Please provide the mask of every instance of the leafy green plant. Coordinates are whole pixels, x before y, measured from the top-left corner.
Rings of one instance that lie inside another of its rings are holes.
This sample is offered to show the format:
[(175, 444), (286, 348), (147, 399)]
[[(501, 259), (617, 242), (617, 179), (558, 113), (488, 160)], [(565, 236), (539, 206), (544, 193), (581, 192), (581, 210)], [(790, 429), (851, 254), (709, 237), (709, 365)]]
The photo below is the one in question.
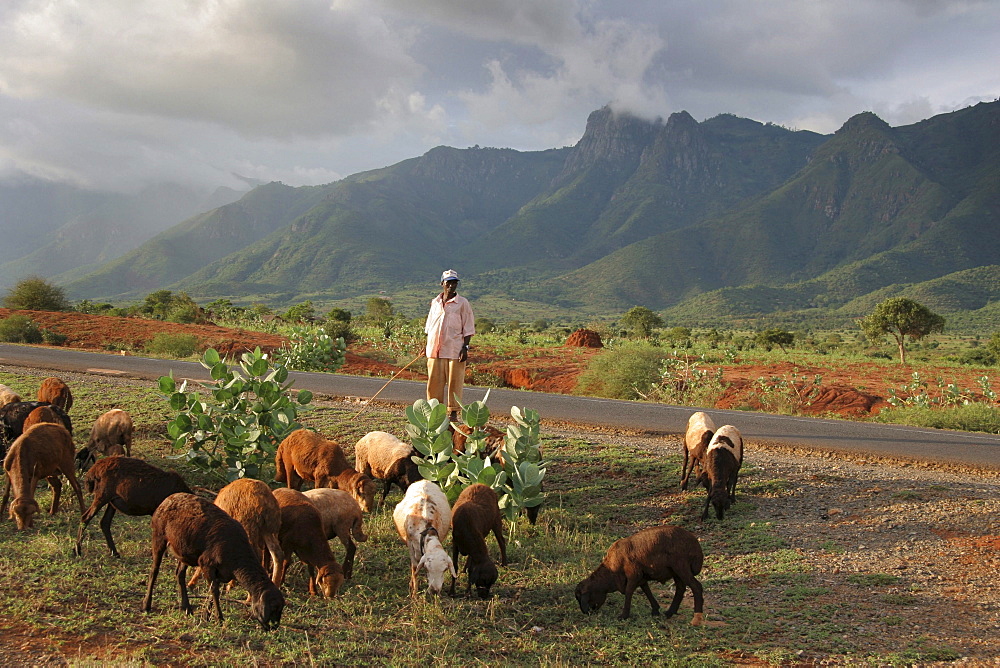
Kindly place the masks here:
[(68, 336), (59, 332), (45, 328), (41, 328), (40, 330), (44, 343), (55, 346), (60, 346), (64, 344), (68, 338)]
[(263, 469), (271, 465), (278, 445), (288, 434), (299, 427), (298, 414), (312, 399), (312, 392), (300, 390), (293, 401), (289, 396), (288, 370), (283, 364), (273, 363), (259, 349), (243, 354), (236, 370), (221, 359), (217, 350), (209, 348), (201, 360), (202, 366), (210, 370), (212, 381), (198, 384), (207, 390), (208, 396), (203, 398), (200, 393), (187, 391), (187, 381), (177, 386), (172, 374), (160, 377), (159, 388), (177, 414), (167, 425), (167, 432), (175, 450), (181, 450), (189, 463), (226, 481), (244, 477), (261, 478)]
[(144, 347), (147, 353), (168, 355), (179, 358), (185, 358), (191, 356), (198, 348), (198, 338), (192, 334), (161, 332), (155, 335)]
[(539, 506), (545, 500), (541, 488), (546, 469), (538, 446), (540, 439), (540, 416), (535, 410), (512, 407), (511, 415), (516, 423), (508, 427), (503, 448), (503, 464), (480, 455), (484, 447), (486, 434), (481, 428), (488, 423), (489, 411), (484, 402), (476, 402), (462, 406), (463, 421), (473, 430), (467, 441), (464, 453), (454, 453), (446, 406), (434, 399), (417, 401), (405, 411), (408, 419), (407, 433), (419, 455), (413, 457), (423, 477), (438, 484), (453, 504), (464, 488), (475, 483), (487, 484), (498, 493), (500, 509), (513, 527), (522, 508)]
[(64, 289), (38, 276), (30, 276), (19, 281), (7, 292), (3, 299), (3, 304), (6, 308), (15, 309), (51, 311), (69, 311), (73, 306), (66, 300)]
[(333, 372), (340, 368), (345, 362), (346, 345), (343, 338), (335, 339), (320, 329), (301, 326), (292, 327), (291, 332), (288, 336), (289, 344), (276, 352), (276, 357), (290, 369), (302, 371), (312, 371)]
[(711, 370), (702, 367), (706, 360), (704, 355), (693, 357), (689, 355), (679, 355), (676, 350), (674, 355), (664, 359), (660, 368), (661, 380), (645, 398), (655, 401), (681, 405), (714, 405), (717, 399), (723, 395), (722, 367)]
[(4, 319), (0, 320), (0, 341), (12, 343), (41, 343), (43, 340), (43, 334), (36, 324), (27, 316), (20, 314), (15, 314)]

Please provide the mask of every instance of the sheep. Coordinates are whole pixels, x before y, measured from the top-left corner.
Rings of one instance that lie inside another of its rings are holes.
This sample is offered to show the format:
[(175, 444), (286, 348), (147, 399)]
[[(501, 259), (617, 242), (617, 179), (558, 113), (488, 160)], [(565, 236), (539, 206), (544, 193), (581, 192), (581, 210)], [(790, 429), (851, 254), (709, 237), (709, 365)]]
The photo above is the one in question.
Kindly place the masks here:
[(374, 505), (375, 484), (370, 477), (360, 473), (350, 466), (339, 444), (325, 439), (320, 435), (308, 429), (299, 429), (294, 431), (280, 443), (275, 456), (276, 481), (286, 483), (287, 487), (296, 490), (301, 489), (303, 481), (309, 481), (316, 487), (326, 487), (345, 490), (352, 494), (365, 512), (371, 512)]
[(55, 514), (58, 510), (62, 484), (58, 476), (65, 475), (77, 496), (81, 514), (84, 510), (82, 492), (75, 475), (73, 460), (73, 444), (71, 434), (60, 424), (40, 423), (31, 427), (15, 440), (4, 460), (4, 468), (7, 472), (8, 478), (0, 508), (0, 518), (6, 512), (12, 486), (14, 490), (14, 496), (9, 515), (16, 521), (18, 530), (24, 530), (33, 526), (33, 515), (39, 511), (39, 506), (34, 497), (39, 478), (45, 477), (51, 486), (53, 495), (49, 514)]
[(15, 391), (6, 385), (0, 384), (0, 407), (10, 403), (22, 402), (21, 396)]
[(78, 467), (84, 470), (88, 469), (96, 460), (98, 454), (105, 456), (122, 455), (131, 456), (134, 427), (132, 419), (128, 412), (120, 409), (111, 409), (97, 418), (92, 427), (88, 443), (77, 455)]
[(281, 516), (279, 539), (284, 558), (281, 563), (277, 584), (283, 584), (293, 553), (307, 565), (309, 573), (309, 582), (308, 586), (310, 595), (316, 595), (318, 588), (326, 598), (331, 598), (337, 595), (345, 579), (344, 571), (331, 552), (319, 512), (303, 493), (289, 488), (280, 488), (272, 491), (279, 505)]
[(401, 501), (394, 509), (393, 518), (399, 537), (408, 545), (410, 556), (410, 594), (415, 595), (417, 591), (417, 576), (420, 568), (426, 568), (428, 579), (428, 593), (438, 595), (443, 585), (445, 571), (450, 571), (453, 578), (458, 578), (454, 563), (441, 545), (451, 528), (451, 511), (447, 498), (440, 488), (433, 482), (422, 480), (410, 485)]
[(358, 471), (375, 479), (383, 479), (384, 485), (381, 502), (384, 504), (392, 484), (397, 485), (404, 494), (409, 485), (422, 479), (418, 466), (412, 459), (416, 452), (412, 445), (404, 442), (392, 434), (382, 431), (372, 431), (361, 438), (355, 446), (355, 455), (356, 467)]
[[(501, 565), (507, 565), (506, 548), (506, 541), (503, 535), (503, 525), (496, 492), (488, 486), (480, 483), (474, 483), (462, 491), (452, 510), (452, 561), (457, 564), (460, 554), (468, 556), (464, 570), (468, 573), (467, 595), (474, 584), (480, 599), (488, 598), (490, 589), (498, 577), (497, 567), (490, 557), (485, 538), (492, 531), (500, 548)], [(453, 577), (451, 585), (451, 593), (454, 597), (455, 580)]]
[(266, 562), (264, 555), (265, 550), (269, 553), (272, 561), (272, 581), (278, 582), (280, 566), (285, 556), (279, 544), (279, 533), (281, 521), (281, 512), (278, 503), (269, 486), (261, 481), (248, 478), (236, 479), (221, 489), (213, 502), (241, 524), (246, 531), (251, 544), (260, 556), (262, 565)]
[(681, 490), (687, 490), (689, 478), (697, 465), (700, 474), (702, 467), (702, 461), (710, 441), (716, 428), (710, 416), (700, 411), (692, 414), (689, 418), (683, 444), (684, 452), (684, 462), (682, 467)]
[(743, 458), (743, 439), (737, 428), (730, 425), (725, 425), (716, 431), (707, 448), (702, 471), (697, 480), (696, 485), (705, 487), (708, 493), (701, 520), (707, 519), (709, 503), (715, 508), (717, 519), (722, 520), (725, 512), (735, 500), (735, 490)]
[(22, 428), (22, 433), (36, 424), (47, 422), (47, 423), (62, 424), (61, 418), (56, 414), (51, 405), (43, 405), (34, 409), (25, 417)]
[(672, 577), (675, 585), (674, 596), (665, 616), (669, 618), (678, 611), (686, 586), (691, 589), (694, 599), (693, 625), (701, 625), (703, 621), (703, 588), (695, 576), (700, 573), (704, 560), (703, 550), (696, 536), (683, 528), (675, 526), (662, 526), (642, 530), (631, 536), (615, 541), (608, 550), (600, 566), (576, 587), (575, 596), (583, 614), (590, 614), (601, 608), (609, 592), (618, 591), (625, 595), (624, 607), (618, 618), (629, 619), (633, 593), (638, 586), (649, 600), (652, 615), (659, 615), (660, 607), (648, 585), (649, 581), (665, 582)]
[(361, 506), (347, 491), (327, 488), (317, 488), (303, 492), (309, 501), (315, 506), (320, 515), (325, 536), (328, 541), (336, 536), (346, 548), (346, 555), (342, 566), (345, 579), (350, 579), (353, 574), (353, 565), (357, 547), (352, 537), (359, 542), (367, 541), (367, 537), (363, 530)]
[(22, 434), (24, 430), (24, 421), (33, 410), (41, 406), (49, 406), (59, 418), (61, 422), (71, 434), (73, 433), (72, 422), (67, 413), (62, 409), (47, 402), (35, 401), (20, 401), (0, 406), (0, 457), (6, 453), (7, 446)]
[(111, 533), (111, 526), (116, 510), (131, 516), (152, 515), (166, 498), (176, 493), (191, 493), (191, 489), (177, 472), (164, 470), (139, 459), (120, 456), (101, 459), (85, 474), (84, 481), (87, 491), (93, 495), (92, 505), (83, 514), (74, 551), (77, 556), (82, 555), (82, 540), (86, 527), (103, 506), (107, 507), (99, 524), (112, 557), (120, 557)]
[(73, 398), (72, 393), (67, 384), (57, 377), (48, 377), (42, 381), (37, 394), (38, 401), (47, 402), (57, 406), (68, 413), (71, 409), (73, 404)]
[[(267, 630), (278, 627), (286, 600), (276, 585), (270, 580), (243, 527), (220, 508), (206, 500), (189, 493), (178, 493), (167, 496), (152, 515), (152, 565), (142, 610), (147, 613), (151, 610), (154, 586), (164, 554), (168, 546), (178, 559), (177, 578), (181, 610), (190, 615), (193, 611), (187, 595), (186, 571), (189, 566), (199, 566), (209, 581), (215, 610), (220, 625), (223, 619), (219, 597), (219, 584), (235, 579), (249, 592), (253, 617)], [(122, 458), (112, 458), (104, 461), (114, 461)]]

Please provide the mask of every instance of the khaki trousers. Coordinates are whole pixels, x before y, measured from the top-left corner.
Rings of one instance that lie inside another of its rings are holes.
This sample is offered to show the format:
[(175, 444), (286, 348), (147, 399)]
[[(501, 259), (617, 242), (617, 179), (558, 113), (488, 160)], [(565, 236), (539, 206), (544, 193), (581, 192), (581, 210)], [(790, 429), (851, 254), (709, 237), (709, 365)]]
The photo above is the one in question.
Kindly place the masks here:
[[(466, 363), (457, 359), (427, 358), (428, 378), (426, 392), (427, 400), (436, 399), (441, 403), (447, 403), (448, 413), (460, 410), (459, 402), (462, 398), (465, 377)], [(449, 389), (447, 400), (445, 402), (445, 385)]]

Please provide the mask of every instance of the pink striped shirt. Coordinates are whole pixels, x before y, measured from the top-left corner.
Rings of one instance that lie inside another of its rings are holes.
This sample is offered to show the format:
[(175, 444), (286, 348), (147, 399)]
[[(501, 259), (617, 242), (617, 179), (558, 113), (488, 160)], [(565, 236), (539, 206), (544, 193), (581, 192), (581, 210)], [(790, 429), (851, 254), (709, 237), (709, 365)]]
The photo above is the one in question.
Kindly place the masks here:
[(465, 336), (475, 335), (474, 315), (468, 300), (458, 295), (444, 303), (440, 293), (432, 300), (425, 326), (427, 337), (426, 354), (428, 358), (459, 359)]

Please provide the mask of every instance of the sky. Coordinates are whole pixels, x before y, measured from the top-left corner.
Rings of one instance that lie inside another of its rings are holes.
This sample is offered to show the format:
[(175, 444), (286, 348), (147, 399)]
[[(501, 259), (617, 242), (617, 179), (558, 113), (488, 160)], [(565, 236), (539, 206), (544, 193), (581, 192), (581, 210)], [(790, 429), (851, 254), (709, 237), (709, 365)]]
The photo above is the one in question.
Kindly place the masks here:
[(723, 113), (830, 134), (855, 114), (871, 110), (895, 127), (1000, 97), (1000, 1), (985, 0), (1, 0), (0, 5), (0, 183), (33, 177), (95, 189), (129, 191), (163, 180), (207, 187), (244, 187), (247, 180), (314, 186), (421, 155), (437, 145), (506, 147), (529, 151), (573, 145), (581, 138), (589, 113), (606, 105), (651, 119), (686, 110), (699, 121)]

